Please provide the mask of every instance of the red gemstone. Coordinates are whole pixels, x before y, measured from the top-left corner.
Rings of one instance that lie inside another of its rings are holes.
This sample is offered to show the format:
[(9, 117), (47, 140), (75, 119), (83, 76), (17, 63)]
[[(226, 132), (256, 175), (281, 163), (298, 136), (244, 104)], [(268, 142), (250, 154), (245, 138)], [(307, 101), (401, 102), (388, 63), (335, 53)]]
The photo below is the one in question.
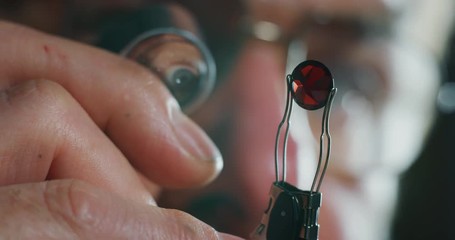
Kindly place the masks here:
[(333, 88), (333, 78), (328, 68), (323, 64), (314, 60), (308, 60), (299, 64), (292, 72), (290, 85), (292, 97), (293, 97), (296, 103), (305, 109), (310, 110), (315, 110), (321, 108), (326, 105), (330, 92)]

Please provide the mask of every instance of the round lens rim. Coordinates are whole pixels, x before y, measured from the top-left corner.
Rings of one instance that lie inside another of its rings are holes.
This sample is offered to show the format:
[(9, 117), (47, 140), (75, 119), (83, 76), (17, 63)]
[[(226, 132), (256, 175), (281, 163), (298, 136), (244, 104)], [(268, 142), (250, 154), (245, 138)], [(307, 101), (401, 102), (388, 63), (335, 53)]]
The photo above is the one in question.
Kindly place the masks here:
[(186, 113), (191, 113), (195, 111), (202, 103), (206, 101), (212, 92), (215, 86), (216, 78), (216, 65), (214, 59), (207, 46), (197, 37), (192, 33), (188, 31), (176, 28), (170, 27), (168, 28), (159, 28), (144, 32), (137, 37), (126, 46), (120, 53), (122, 56), (127, 57), (130, 52), (139, 44), (144, 41), (152, 37), (160, 35), (170, 34), (179, 36), (183, 38), (196, 47), (200, 51), (202, 58), (205, 63), (207, 67), (206, 71), (201, 74), (200, 91), (195, 99), (191, 103), (184, 106), (182, 110)]

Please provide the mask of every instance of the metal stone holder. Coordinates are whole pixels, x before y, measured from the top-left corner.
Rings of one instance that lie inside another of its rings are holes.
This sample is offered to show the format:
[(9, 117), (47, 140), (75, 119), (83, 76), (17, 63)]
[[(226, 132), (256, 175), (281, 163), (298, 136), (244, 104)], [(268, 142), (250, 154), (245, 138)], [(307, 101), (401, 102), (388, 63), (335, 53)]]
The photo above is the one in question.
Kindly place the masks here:
[[(332, 104), (337, 89), (333, 87), (333, 79), (328, 68), (321, 63), (313, 60), (308, 60), (298, 65), (294, 71), (300, 71), (305, 67), (318, 67), (327, 73), (332, 82), (329, 86), (326, 102), (322, 103), (320, 107), (325, 106), (322, 119), (322, 129), (320, 139), (319, 159), (311, 188), (309, 191), (302, 190), (286, 182), (286, 157), (287, 141), (289, 133), (290, 119), (293, 101), (290, 99), (297, 94), (291, 91), (294, 75), (287, 75), (287, 97), (284, 115), (278, 127), (275, 144), (275, 168), (276, 180), (272, 185), (270, 189), (268, 206), (264, 213), (259, 226), (251, 233), (251, 238), (257, 240), (318, 240), (319, 230), (318, 218), (322, 200), (322, 195), (319, 191), (329, 162), (331, 147), (331, 139), (329, 131), (329, 117)], [(280, 180), (279, 167), (278, 148), (281, 129), (285, 123), (286, 127), (283, 143), (282, 172)], [(323, 157), (324, 141), (327, 137), (327, 147), (324, 161), (322, 161)], [(309, 110), (314, 110), (318, 108), (306, 109)]]

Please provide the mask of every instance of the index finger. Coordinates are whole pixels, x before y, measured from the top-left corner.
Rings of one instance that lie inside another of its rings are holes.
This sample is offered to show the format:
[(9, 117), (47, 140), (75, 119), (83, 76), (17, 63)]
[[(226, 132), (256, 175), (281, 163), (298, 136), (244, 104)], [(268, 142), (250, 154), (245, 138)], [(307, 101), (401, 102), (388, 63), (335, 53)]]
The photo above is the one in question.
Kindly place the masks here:
[(3, 22), (0, 25), (0, 37), (3, 47), (0, 47), (0, 71), (6, 81), (0, 81), (0, 88), (4, 89), (29, 79), (44, 78), (52, 80), (63, 86), (80, 104), (99, 127), (104, 131), (135, 167), (155, 183), (170, 187), (182, 187), (203, 184), (215, 177), (222, 168), (222, 160), (219, 152), (206, 134), (181, 112), (175, 100), (169, 93), (158, 77), (135, 63), (107, 52), (88, 46), (42, 33), (23, 27)]

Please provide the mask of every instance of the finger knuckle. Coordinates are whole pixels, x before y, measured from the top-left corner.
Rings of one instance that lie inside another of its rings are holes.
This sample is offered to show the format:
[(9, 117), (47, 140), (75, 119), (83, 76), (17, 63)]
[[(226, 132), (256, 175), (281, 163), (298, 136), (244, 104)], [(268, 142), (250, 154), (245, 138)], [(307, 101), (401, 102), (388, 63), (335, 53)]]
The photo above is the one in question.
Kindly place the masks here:
[(68, 180), (50, 181), (45, 190), (44, 197), (48, 211), (62, 218), (67, 222), (69, 226), (74, 227), (75, 233), (82, 229), (96, 226), (99, 222), (99, 218), (97, 214), (100, 211), (93, 211), (98, 207), (99, 207), (92, 191), (92, 187), (79, 180), (72, 179)]
[[(29, 139), (37, 133), (40, 137), (54, 135), (50, 129), (55, 129), (62, 124), (63, 113), (69, 109), (68, 98), (65, 96), (61, 86), (49, 80), (32, 80), (4, 90), (0, 92), (0, 112), (4, 113), (4, 117), (0, 121), (0, 127), (12, 131), (10, 140)], [(27, 132), (30, 134), (23, 135)]]
[(64, 89), (58, 84), (52, 81), (44, 79), (39, 79), (33, 80), (26, 81), (3, 90), (1, 93), (1, 98), (3, 103), (11, 107), (29, 111), (37, 112), (39, 113), (43, 111), (43, 109), (51, 109), (56, 107), (64, 108), (66, 104), (63, 100), (65, 96), (64, 95)]
[(61, 99), (63, 95), (61, 87), (57, 84), (47, 80), (31, 80), (11, 88), (0, 91), (0, 112), (2, 116), (0, 119), (0, 129), (4, 129), (0, 135), (0, 154), (2, 157), (0, 163), (3, 167), (0, 170), (0, 183), (5, 184), (17, 182), (26, 182), (31, 181), (44, 180), (48, 173), (49, 165), (57, 153), (58, 147), (62, 145), (66, 132), (68, 121), (64, 114), (69, 109), (67, 100)]

